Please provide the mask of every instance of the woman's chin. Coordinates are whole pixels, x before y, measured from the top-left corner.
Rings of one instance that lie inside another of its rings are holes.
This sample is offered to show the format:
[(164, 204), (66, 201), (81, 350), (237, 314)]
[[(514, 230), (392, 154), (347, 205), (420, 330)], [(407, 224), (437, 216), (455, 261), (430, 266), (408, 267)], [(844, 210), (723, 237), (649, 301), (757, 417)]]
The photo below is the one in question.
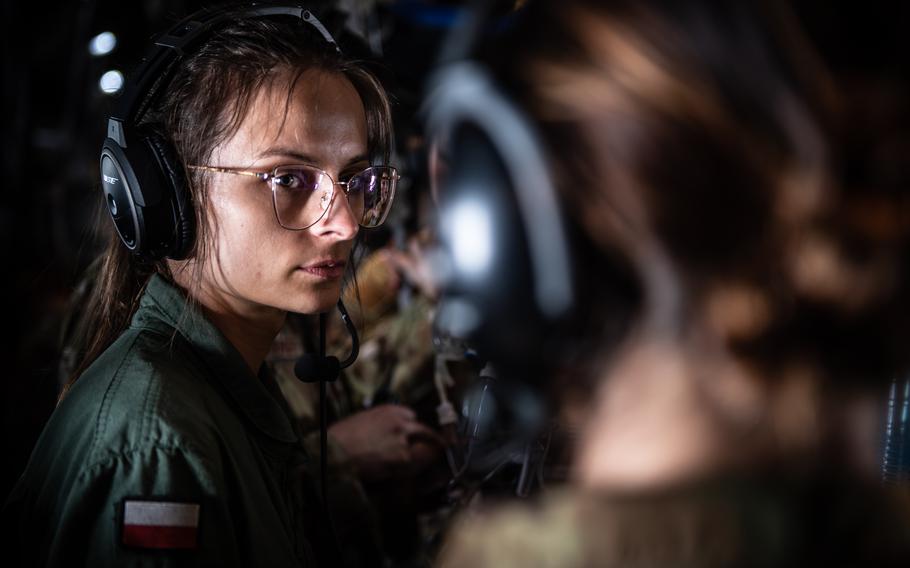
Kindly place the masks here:
[(289, 311), (305, 314), (314, 314), (328, 312), (334, 309), (340, 297), (340, 286), (335, 289), (329, 290), (329, 289), (314, 291), (308, 294), (304, 300), (296, 303)]

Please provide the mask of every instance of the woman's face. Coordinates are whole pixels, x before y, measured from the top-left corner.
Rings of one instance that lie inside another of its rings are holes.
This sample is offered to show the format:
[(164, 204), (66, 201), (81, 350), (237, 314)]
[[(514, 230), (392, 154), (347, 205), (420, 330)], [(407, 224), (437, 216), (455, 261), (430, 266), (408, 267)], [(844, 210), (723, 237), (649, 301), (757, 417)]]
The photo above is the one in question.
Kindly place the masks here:
[[(202, 291), (210, 309), (223, 309), (250, 316), (259, 311), (314, 313), (329, 310), (338, 301), (344, 272), (358, 226), (339, 185), (327, 214), (308, 229), (293, 231), (280, 226), (274, 210), (270, 185), (253, 177), (213, 173), (208, 194), (214, 244), (207, 266), (203, 267)], [(235, 135), (216, 148), (208, 165), (266, 172), (280, 165), (309, 164), (324, 170), (337, 182), (369, 166), (365, 113), (360, 97), (350, 82), (341, 75), (318, 70), (308, 70), (302, 74), (289, 97), (285, 87), (288, 82), (279, 80), (261, 90)]]

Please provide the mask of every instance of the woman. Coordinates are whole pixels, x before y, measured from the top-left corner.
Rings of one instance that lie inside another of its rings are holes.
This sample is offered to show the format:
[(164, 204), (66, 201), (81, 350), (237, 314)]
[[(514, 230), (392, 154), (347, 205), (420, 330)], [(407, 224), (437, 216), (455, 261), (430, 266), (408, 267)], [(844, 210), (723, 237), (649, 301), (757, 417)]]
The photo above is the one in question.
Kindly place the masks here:
[[(23, 563), (109, 565), (159, 564), (254, 565), (281, 566), (370, 562), (355, 549), (338, 550), (314, 486), (314, 466), (302, 449), (299, 432), (262, 363), (288, 312), (317, 313), (331, 310), (338, 300), (358, 226), (380, 224), (390, 206), (397, 174), (385, 164), (389, 156), (390, 120), (387, 98), (373, 75), (344, 59), (315, 27), (294, 16), (246, 17), (240, 12), (223, 20), (179, 62), (156, 106), (143, 117), (172, 143), (186, 178), (198, 229), (185, 260), (146, 261), (130, 254), (115, 237), (105, 255), (94, 296), (86, 310), (90, 340), (77, 377), (51, 418), (4, 513), (8, 534)], [(364, 193), (382, 186), (384, 198), (365, 206)]]
[[(538, 128), (567, 218), (578, 234), (574, 241), (583, 310), (574, 321), (575, 358), (563, 362), (574, 371), (556, 384), (575, 412), (587, 400), (584, 431), (575, 453), (573, 489), (547, 498), (540, 509), (514, 508), (489, 517), (472, 517), (456, 530), (443, 554), (445, 566), (906, 566), (910, 560), (910, 507), (905, 499), (877, 485), (876, 430), (886, 384), (907, 372), (908, 238), (906, 169), (899, 154), (870, 153), (890, 164), (883, 178), (858, 177), (853, 155), (841, 153), (853, 119), (837, 85), (823, 71), (785, 9), (773, 2), (572, 1), (531, 2), (495, 51), (494, 75)], [(632, 286), (618, 286), (595, 275), (623, 273)], [(605, 310), (618, 304), (608, 291), (622, 291), (626, 310)], [(601, 345), (598, 353), (577, 349), (578, 341)], [(618, 342), (609, 334), (624, 329)]]

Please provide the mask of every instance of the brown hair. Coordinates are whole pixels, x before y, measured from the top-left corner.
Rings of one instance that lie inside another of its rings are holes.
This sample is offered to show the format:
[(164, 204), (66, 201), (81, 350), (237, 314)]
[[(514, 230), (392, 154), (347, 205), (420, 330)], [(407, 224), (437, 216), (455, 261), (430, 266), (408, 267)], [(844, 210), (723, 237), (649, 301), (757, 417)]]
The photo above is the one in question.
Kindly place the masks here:
[[(770, 378), (795, 365), (839, 384), (880, 384), (908, 368), (908, 292), (908, 204), (902, 193), (863, 185), (865, 181), (843, 177), (842, 138), (853, 126), (839, 109), (839, 91), (801, 35), (793, 17), (777, 2), (659, 2), (575, 0), (564, 2), (532, 2), (505, 42), (496, 61), (497, 77), (539, 125), (568, 214), (600, 258), (620, 267), (643, 291), (645, 267), (655, 249), (661, 251), (677, 275), (683, 296), (677, 321), (706, 320), (726, 342), (732, 352)], [(591, 308), (588, 319), (610, 320), (611, 314)], [(594, 288), (583, 299), (590, 307), (598, 304)], [(590, 280), (591, 268), (581, 265), (580, 281)]]
[[(389, 101), (377, 78), (360, 63), (347, 59), (336, 51), (308, 24), (290, 17), (245, 19), (239, 17), (222, 26), (191, 55), (181, 62), (158, 105), (143, 121), (155, 124), (172, 142), (182, 164), (207, 164), (213, 150), (237, 131), (257, 94), (265, 87), (287, 87), (289, 104), (295, 84), (306, 70), (314, 68), (342, 75), (352, 83), (363, 102), (367, 124), (368, 150), (374, 163), (388, 163), (392, 144), (392, 128)], [(78, 377), (127, 327), (151, 275), (157, 273), (172, 281), (166, 261), (147, 262), (129, 253), (116, 236), (104, 214), (98, 219), (108, 239), (107, 250), (95, 265), (96, 280), (78, 329), (88, 333), (76, 355), (77, 362), (63, 393)], [(212, 221), (203, 206), (194, 208), (196, 233), (190, 258), (209, 258), (212, 245), (209, 233)], [(207, 178), (201, 171), (188, 172), (187, 183), (192, 204), (206, 203)]]

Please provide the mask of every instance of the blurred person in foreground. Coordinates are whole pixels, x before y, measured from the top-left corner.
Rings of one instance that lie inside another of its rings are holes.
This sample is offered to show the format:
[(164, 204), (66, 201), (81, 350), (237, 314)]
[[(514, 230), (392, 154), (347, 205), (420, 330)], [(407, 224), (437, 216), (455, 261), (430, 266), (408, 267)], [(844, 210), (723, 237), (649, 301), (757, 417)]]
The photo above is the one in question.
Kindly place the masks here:
[[(886, 385), (908, 369), (908, 173), (891, 153), (893, 176), (884, 181), (853, 176), (858, 155), (847, 153), (854, 117), (835, 79), (828, 75), (785, 6), (776, 2), (575, 1), (530, 2), (494, 51), (494, 77), (538, 127), (568, 222), (575, 231), (573, 254), (584, 306), (574, 323), (600, 348), (550, 382), (565, 407), (584, 412), (584, 432), (576, 449), (572, 489), (549, 494), (537, 507), (519, 506), (463, 517), (441, 554), (442, 566), (910, 566), (910, 501), (877, 481), (878, 413)], [(625, 310), (605, 311), (616, 303), (597, 288), (623, 290)], [(627, 287), (595, 279), (605, 268), (626, 278)], [(907, 97), (896, 111), (906, 118)]]

